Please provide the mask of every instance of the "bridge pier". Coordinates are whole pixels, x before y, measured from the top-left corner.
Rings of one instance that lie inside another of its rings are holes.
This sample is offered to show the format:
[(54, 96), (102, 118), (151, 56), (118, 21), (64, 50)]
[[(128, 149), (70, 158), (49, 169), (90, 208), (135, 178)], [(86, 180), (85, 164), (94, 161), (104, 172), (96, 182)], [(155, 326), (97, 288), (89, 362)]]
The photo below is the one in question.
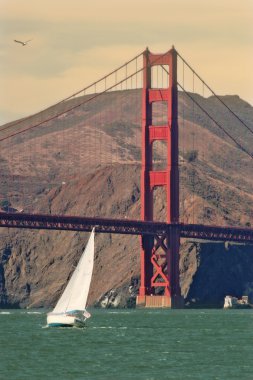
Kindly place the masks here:
[[(179, 180), (178, 157), (178, 104), (177, 81), (177, 51), (173, 48), (164, 54), (151, 54), (147, 48), (143, 55), (143, 78), (142, 101), (142, 162), (141, 185), (141, 220), (146, 221), (153, 221), (153, 211), (154, 205), (153, 192), (155, 187), (162, 186), (166, 188), (167, 210), (167, 224), (178, 224), (179, 218)], [(155, 235), (154, 238), (143, 237), (141, 247), (141, 281), (139, 293), (137, 300), (137, 306), (156, 307), (180, 307), (182, 303), (179, 281), (179, 259), (180, 231), (175, 227), (169, 227), (167, 232), (163, 235)], [(153, 143), (158, 140), (163, 141), (167, 144), (167, 165), (161, 170), (153, 170)], [(152, 70), (153, 66), (161, 66), (168, 76), (168, 87), (156, 89), (152, 81)], [(167, 121), (162, 125), (157, 126), (154, 122), (154, 103), (165, 102), (167, 106)], [(164, 70), (164, 65), (169, 68)]]
[(139, 292), (136, 301), (136, 307), (159, 308), (183, 308), (184, 304), (183, 298), (181, 295), (179, 276), (179, 261), (180, 231), (178, 226), (169, 225), (166, 234), (152, 236), (148, 235), (142, 236), (141, 247), (141, 282)]

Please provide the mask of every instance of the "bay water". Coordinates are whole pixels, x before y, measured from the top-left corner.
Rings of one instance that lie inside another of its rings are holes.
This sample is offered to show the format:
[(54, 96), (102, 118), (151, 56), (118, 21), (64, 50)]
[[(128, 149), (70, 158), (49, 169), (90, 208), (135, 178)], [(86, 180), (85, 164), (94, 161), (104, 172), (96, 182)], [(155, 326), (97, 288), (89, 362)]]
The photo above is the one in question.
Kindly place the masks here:
[(46, 328), (46, 310), (0, 310), (0, 380), (40, 380), (44, 379), (79, 380), (123, 380), (127, 379), (144, 380), (218, 379), (222, 380), (231, 379), (253, 380), (253, 310), (197, 310), (131, 309), (127, 310), (95, 309), (90, 311), (92, 315), (85, 328)]

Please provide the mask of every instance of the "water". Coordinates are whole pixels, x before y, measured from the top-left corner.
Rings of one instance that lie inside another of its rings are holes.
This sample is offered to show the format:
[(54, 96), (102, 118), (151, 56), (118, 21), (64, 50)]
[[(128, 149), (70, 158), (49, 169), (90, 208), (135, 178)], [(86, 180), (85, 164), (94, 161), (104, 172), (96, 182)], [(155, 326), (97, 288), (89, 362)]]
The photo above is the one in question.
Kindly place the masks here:
[(102, 380), (112, 379), (119, 380), (130, 379), (134, 380), (199, 379), (203, 380), (212, 379), (232, 379), (253, 380), (253, 310), (152, 310), (94, 310), (86, 328), (82, 329), (72, 328), (45, 328), (46, 313), (42, 311), (10, 310), (0, 310), (0, 379), (7, 380), (73, 379)]

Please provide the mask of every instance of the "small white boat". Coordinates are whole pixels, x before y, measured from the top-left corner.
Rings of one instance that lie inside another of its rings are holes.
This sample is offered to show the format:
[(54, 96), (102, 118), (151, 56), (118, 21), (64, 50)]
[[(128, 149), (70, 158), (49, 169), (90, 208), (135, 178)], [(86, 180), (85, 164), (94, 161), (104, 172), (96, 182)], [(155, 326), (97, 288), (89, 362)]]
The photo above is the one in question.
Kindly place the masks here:
[(241, 300), (236, 297), (230, 296), (229, 295), (225, 297), (224, 302), (224, 309), (228, 309), (251, 308), (252, 306), (250, 303), (249, 305), (248, 296), (242, 296)]
[(47, 314), (47, 325), (51, 327), (85, 327), (85, 322), (91, 315), (86, 311), (86, 307), (92, 274), (94, 259), (94, 249), (95, 245), (94, 243), (95, 231), (93, 228), (88, 242), (76, 268), (72, 275), (70, 280), (52, 312)]

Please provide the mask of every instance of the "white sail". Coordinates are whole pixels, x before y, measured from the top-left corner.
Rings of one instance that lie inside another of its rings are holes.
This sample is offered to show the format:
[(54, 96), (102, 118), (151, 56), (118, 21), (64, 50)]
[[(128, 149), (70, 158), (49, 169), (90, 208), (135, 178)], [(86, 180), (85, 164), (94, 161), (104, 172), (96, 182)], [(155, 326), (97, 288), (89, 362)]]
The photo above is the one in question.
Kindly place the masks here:
[(63, 313), (68, 311), (79, 310), (84, 310), (86, 306), (89, 290), (93, 268), (94, 256), (94, 240), (95, 232), (93, 228), (89, 240), (83, 253), (75, 270), (72, 275), (70, 280), (62, 295), (54, 308), (53, 313)]

